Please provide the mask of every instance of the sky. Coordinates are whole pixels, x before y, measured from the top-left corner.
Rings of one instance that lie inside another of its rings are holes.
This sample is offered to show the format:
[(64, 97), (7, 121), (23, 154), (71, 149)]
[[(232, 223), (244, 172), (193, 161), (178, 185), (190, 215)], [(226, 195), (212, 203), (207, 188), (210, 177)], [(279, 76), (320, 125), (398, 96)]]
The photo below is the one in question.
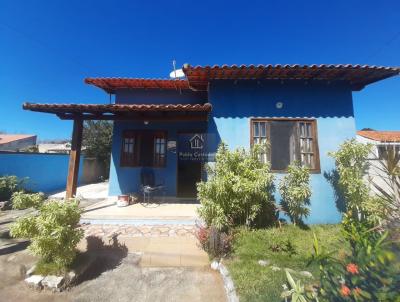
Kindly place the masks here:
[[(392, 66), (400, 66), (400, 0), (325, 1), (321, 0), (285, 1), (216, 1), (203, 0), (199, 1), (104, 1), (76, 0), (60, 1), (0, 0), (0, 132), (37, 134), (40, 140), (70, 138), (72, 121), (62, 121), (50, 114), (22, 111), (22, 102), (79, 103), (109, 103), (108, 95), (96, 87), (84, 84), (84, 77), (136, 77), (167, 78), (172, 68), (172, 60), (176, 60), (178, 67), (188, 62), (192, 65), (238, 64), (362, 64)], [(367, 86), (360, 92), (354, 92), (353, 96), (357, 130), (367, 127), (381, 130), (400, 130), (400, 76)]]

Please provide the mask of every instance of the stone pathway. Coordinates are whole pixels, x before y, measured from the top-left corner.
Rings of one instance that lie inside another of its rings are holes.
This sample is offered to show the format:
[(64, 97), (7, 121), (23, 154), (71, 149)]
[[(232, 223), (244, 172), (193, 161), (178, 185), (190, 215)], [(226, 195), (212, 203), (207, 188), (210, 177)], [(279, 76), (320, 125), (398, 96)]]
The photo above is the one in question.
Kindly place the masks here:
[(85, 233), (85, 237), (91, 236), (104, 237), (111, 237), (116, 234), (120, 237), (179, 237), (186, 237), (195, 238), (196, 225), (185, 225), (177, 224), (171, 225), (167, 224), (159, 225), (110, 225), (105, 224), (101, 225), (95, 224), (85, 224), (81, 226)]

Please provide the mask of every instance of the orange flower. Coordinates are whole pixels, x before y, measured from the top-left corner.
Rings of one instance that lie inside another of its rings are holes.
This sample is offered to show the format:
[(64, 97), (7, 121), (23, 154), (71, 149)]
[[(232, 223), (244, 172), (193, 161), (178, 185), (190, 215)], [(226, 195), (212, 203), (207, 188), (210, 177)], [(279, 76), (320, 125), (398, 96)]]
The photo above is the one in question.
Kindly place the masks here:
[(358, 272), (359, 274), (358, 267), (357, 265), (353, 263), (349, 263), (346, 267), (346, 269), (349, 273), (354, 274), (358, 274)]
[(350, 295), (351, 291), (346, 285), (342, 285), (341, 288), (340, 293), (341, 291), (341, 295), (345, 297)]

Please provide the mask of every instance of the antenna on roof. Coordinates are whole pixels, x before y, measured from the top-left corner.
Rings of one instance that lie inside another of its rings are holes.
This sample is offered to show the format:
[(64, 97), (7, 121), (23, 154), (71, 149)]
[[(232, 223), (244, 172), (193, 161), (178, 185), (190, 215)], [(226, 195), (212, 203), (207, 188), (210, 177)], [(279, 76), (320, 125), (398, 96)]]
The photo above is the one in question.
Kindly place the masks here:
[(184, 74), (182, 69), (176, 69), (176, 62), (175, 58), (172, 62), (173, 66), (173, 70), (174, 71), (170, 72), (170, 78), (177, 79), (185, 77), (185, 74)]
[[(172, 62), (173, 67), (173, 71), (171, 72), (170, 73), (170, 78), (173, 78), (175, 82), (176, 80), (185, 76), (182, 70), (183, 69), (176, 69), (176, 61), (175, 58)], [(180, 88), (179, 89), (180, 94), (182, 94), (182, 92)], [(177, 88), (176, 84), (175, 87)]]

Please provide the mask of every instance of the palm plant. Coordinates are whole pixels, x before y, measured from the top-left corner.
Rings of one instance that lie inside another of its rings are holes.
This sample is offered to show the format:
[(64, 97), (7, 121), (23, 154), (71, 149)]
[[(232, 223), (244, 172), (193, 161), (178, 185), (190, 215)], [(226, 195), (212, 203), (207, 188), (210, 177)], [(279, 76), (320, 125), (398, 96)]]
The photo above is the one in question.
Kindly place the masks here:
[(400, 228), (400, 152), (397, 146), (387, 144), (378, 148), (380, 152), (379, 152), (371, 165), (370, 173), (370, 181), (378, 196), (384, 200), (386, 210), (385, 217), (385, 221), (383, 221), (383, 225), (388, 228), (393, 229)]

